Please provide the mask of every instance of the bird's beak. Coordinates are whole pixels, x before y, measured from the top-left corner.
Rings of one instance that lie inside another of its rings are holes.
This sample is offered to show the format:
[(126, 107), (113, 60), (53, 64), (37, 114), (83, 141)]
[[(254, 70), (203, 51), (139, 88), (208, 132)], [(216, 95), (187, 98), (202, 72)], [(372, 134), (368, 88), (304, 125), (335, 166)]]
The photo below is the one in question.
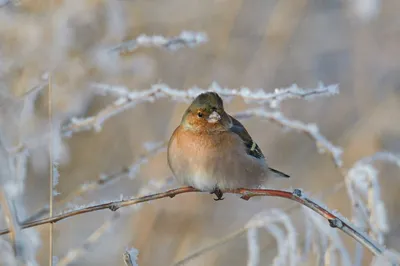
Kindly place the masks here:
[(209, 116), (207, 120), (210, 123), (214, 123), (218, 122), (221, 118), (221, 116), (217, 113), (219, 112), (213, 111)]

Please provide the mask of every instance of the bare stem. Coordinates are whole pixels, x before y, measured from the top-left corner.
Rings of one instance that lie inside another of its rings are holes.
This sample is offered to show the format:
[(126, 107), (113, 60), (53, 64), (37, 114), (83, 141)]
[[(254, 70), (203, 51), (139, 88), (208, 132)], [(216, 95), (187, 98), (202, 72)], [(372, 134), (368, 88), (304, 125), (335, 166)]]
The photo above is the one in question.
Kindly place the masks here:
[[(298, 189), (294, 189), (294, 192), (280, 190), (264, 189), (252, 189), (241, 188), (224, 191), (222, 192), (227, 193), (240, 194), (242, 199), (247, 200), (253, 197), (260, 196), (280, 197), (295, 201), (309, 208), (320, 215), (328, 221), (331, 227), (339, 229), (347, 234), (363, 245), (376, 255), (381, 254), (384, 250), (384, 248), (371, 239), (365, 234), (356, 228), (348, 221), (340, 217), (306, 196)], [(109, 209), (112, 211), (118, 210), (119, 208), (168, 197), (172, 198), (180, 194), (194, 192), (202, 192), (192, 187), (183, 187), (175, 189), (169, 190), (165, 192), (153, 194), (137, 198), (133, 198), (114, 201), (87, 207), (80, 209), (67, 212), (62, 214), (28, 223), (21, 225), (22, 228), (27, 228), (50, 223), (54, 223), (75, 216), (82, 214), (100, 210)], [(0, 231), (0, 235), (11, 233), (9, 229)]]
[[(53, 217), (53, 195), (54, 191), (53, 190), (54, 184), (53, 169), (54, 165), (53, 158), (53, 136), (52, 113), (52, 93), (51, 74), (49, 75), (48, 86), (48, 94), (49, 92), (48, 99), (48, 116), (50, 129), (49, 148), (49, 218)], [(53, 235), (54, 227), (53, 223), (50, 223), (49, 230), (49, 266), (53, 266)]]

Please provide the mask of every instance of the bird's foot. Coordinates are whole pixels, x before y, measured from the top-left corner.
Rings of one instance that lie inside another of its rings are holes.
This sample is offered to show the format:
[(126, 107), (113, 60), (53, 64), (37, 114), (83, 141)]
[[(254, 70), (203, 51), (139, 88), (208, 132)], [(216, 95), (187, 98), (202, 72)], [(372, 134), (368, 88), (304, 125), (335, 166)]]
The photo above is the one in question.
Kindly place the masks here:
[(211, 193), (210, 191), (210, 194), (214, 194), (218, 197), (213, 199), (216, 201), (219, 201), (224, 199), (223, 197), (223, 193), (219, 188), (215, 188)]

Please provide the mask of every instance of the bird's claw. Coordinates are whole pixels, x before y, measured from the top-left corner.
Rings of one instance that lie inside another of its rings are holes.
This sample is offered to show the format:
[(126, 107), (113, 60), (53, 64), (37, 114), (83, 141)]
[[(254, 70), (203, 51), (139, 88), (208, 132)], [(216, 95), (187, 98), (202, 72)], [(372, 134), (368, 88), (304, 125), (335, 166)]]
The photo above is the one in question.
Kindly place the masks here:
[(224, 199), (223, 197), (223, 193), (220, 189), (216, 188), (217, 189), (213, 189), (215, 190), (209, 193), (212, 194), (214, 194), (218, 197), (213, 199), (216, 201), (219, 201)]

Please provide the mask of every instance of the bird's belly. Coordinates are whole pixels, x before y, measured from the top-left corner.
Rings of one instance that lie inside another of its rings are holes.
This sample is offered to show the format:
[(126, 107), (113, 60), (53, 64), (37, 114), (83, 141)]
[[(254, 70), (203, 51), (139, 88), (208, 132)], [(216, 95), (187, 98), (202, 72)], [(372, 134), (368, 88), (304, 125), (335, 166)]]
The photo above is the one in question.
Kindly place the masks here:
[(210, 157), (204, 158), (197, 156), (189, 156), (179, 152), (170, 157), (170, 163), (176, 178), (181, 183), (187, 185), (192, 186), (198, 189), (206, 191), (211, 191), (216, 187), (221, 176), (218, 176), (218, 172), (215, 171), (218, 163), (211, 158)]
[(186, 185), (189, 185), (204, 191), (211, 191), (216, 188), (225, 189), (230, 189), (244, 187), (253, 187), (261, 185), (262, 180), (266, 178), (267, 168), (264, 161), (247, 155), (242, 150), (232, 149), (219, 150), (214, 147), (197, 147), (197, 148), (188, 153), (186, 146), (185, 153), (177, 147), (170, 159), (171, 166), (178, 181)]

